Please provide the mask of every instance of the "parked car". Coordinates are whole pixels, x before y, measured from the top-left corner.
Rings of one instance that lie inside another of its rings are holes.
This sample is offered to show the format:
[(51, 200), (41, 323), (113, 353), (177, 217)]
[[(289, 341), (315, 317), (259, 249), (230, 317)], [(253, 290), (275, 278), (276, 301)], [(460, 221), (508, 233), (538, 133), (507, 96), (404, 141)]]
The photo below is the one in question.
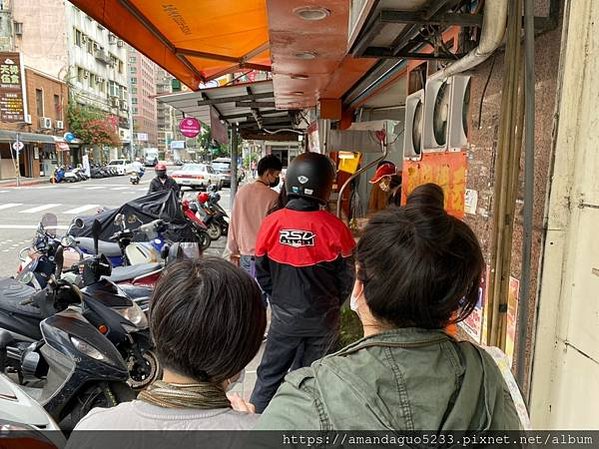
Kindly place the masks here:
[(116, 169), (119, 175), (124, 175), (130, 172), (131, 170), (131, 161), (126, 159), (118, 159), (110, 161), (107, 167)]
[[(222, 186), (231, 187), (231, 158), (217, 158), (212, 161), (211, 166), (214, 171), (219, 175), (222, 182)], [(242, 173), (240, 170), (238, 173), (238, 183), (240, 183), (243, 177)]]
[(183, 165), (180, 170), (174, 171), (171, 176), (180, 186), (188, 186), (194, 189), (206, 189), (210, 185), (215, 185), (220, 189), (222, 186), (222, 182), (220, 177), (209, 165), (192, 163)]

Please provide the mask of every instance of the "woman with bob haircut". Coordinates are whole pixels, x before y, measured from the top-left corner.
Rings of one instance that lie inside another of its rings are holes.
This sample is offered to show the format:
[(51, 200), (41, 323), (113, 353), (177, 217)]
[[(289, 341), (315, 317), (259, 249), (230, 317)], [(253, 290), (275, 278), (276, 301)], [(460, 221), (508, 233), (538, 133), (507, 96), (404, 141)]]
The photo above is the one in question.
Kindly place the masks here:
[(508, 389), (496, 364), (484, 349), (466, 341), (457, 341), (444, 331), (447, 326), (465, 319), (477, 304), (484, 261), (478, 240), (467, 224), (445, 212), (443, 205), (444, 195), (439, 185), (427, 184), (415, 189), (403, 207), (388, 208), (372, 217), (359, 242), (356, 257), (356, 277), (350, 304), (362, 322), (364, 338), (331, 355), (314, 362), (311, 366), (289, 374), (258, 423), (257, 429), (298, 430), (379, 430), (474, 431), (519, 429), (520, 422)]
[(159, 360), (164, 369), (163, 380), (154, 382), (134, 400), (109, 409), (96, 408), (80, 421), (75, 430), (243, 430), (254, 428), (257, 418), (251, 406), (238, 397), (228, 398), (226, 392), (239, 378), (244, 369), (257, 353), (261, 345), (266, 325), (266, 314), (258, 284), (248, 274), (223, 259), (206, 257), (198, 260), (182, 260), (167, 268), (156, 286), (150, 306), (150, 327)]

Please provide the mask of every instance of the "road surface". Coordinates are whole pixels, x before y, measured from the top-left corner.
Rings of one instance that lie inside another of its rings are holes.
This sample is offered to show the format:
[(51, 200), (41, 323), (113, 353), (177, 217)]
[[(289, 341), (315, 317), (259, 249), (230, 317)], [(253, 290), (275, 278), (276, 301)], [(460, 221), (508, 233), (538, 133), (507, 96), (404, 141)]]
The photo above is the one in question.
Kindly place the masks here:
[[(136, 187), (131, 185), (127, 176), (96, 179), (70, 184), (42, 184), (17, 188), (0, 186), (0, 277), (15, 275), (18, 262), (18, 253), (21, 248), (30, 244), (41, 217), (46, 213), (53, 213), (58, 217), (59, 233), (64, 231), (74, 217), (94, 215), (99, 207), (115, 208), (130, 200), (144, 195), (147, 191), (152, 173), (147, 173)], [(213, 243), (207, 254), (220, 255), (224, 249), (225, 240), (222, 238)], [(227, 210), (229, 205), (229, 190), (224, 188), (221, 192), (222, 198), (220, 204)], [(195, 192), (186, 191), (186, 197), (195, 196)]]

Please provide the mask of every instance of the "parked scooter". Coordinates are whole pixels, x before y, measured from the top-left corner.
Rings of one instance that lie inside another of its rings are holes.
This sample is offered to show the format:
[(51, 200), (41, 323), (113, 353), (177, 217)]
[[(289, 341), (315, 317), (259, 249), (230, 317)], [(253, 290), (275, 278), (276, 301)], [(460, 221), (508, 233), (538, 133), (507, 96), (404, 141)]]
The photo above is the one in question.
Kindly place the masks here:
[(2, 431), (2, 443), (8, 448), (29, 448), (62, 449), (66, 446), (66, 440), (57, 424), (38, 402), (32, 398), (19, 386), (5, 375), (0, 372), (0, 427)]
[(227, 236), (229, 226), (228, 219), (228, 215), (224, 209), (220, 206), (219, 202), (221, 198), (220, 194), (215, 189), (211, 187), (208, 192), (203, 192), (197, 195), (197, 204), (190, 205), (195, 209), (198, 216), (206, 225), (208, 234), (212, 240), (217, 240), (222, 236)]
[[(75, 240), (67, 235), (59, 243), (45, 233), (44, 245), (45, 252), (15, 279), (7, 279), (0, 281), (0, 298), (3, 294), (23, 299), (34, 296), (42, 288), (46, 288), (50, 281), (62, 275), (62, 280), (81, 287), (83, 316), (113, 343), (127, 363), (130, 373), (129, 383), (134, 388), (144, 388), (160, 374), (160, 368), (154, 353), (144, 309), (147, 310), (152, 289), (129, 285), (117, 286), (109, 278), (113, 269), (104, 255), (79, 260), (67, 269), (63, 270), (64, 256), (64, 248), (75, 248)], [(23, 319), (20, 327), (22, 333), (13, 336), (17, 342), (31, 342), (40, 339), (39, 328), (39, 319)], [(11, 319), (4, 311), (0, 301), (0, 328), (10, 328)], [(100, 229), (94, 224), (95, 243), (98, 244), (97, 236)], [(19, 315), (12, 313), (13, 320), (19, 320)]]
[[(29, 386), (29, 390), (63, 430), (70, 431), (80, 419), (94, 407), (111, 407), (134, 398), (133, 390), (125, 383), (129, 377), (129, 370), (121, 355), (109, 339), (83, 317), (82, 293), (75, 285), (53, 278), (46, 288), (25, 299), (7, 287), (2, 288), (3, 298), (0, 314), (0, 370), (17, 373), (21, 384)], [(35, 328), (39, 339), (30, 341), (30, 337), (23, 334), (25, 328), (30, 329)]]

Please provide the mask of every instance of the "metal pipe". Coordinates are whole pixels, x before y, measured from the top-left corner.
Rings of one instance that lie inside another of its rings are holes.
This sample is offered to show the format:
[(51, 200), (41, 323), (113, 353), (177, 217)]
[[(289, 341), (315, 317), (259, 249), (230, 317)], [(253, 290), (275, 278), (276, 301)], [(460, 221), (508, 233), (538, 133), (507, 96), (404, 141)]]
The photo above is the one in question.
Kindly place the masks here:
[(230, 151), (231, 161), (231, 173), (230, 196), (230, 205), (232, 211), (235, 199), (237, 191), (238, 185), (237, 179), (238, 181), (237, 159), (238, 155), (237, 151), (238, 139), (238, 131), (234, 125), (231, 129), (231, 141), (230, 139), (231, 147)]
[(506, 31), (508, 0), (486, 0), (484, 6), (484, 10), (482, 30), (479, 45), (464, 57), (442, 70), (435, 73), (431, 78), (446, 78), (473, 68), (488, 59), (501, 44), (503, 40)]
[(518, 305), (516, 349), (516, 380), (522, 389), (525, 384), (527, 371), (525, 362), (526, 350), (526, 339), (528, 331), (529, 298), (531, 271), (531, 258), (533, 234), (534, 178), (535, 93), (535, 73), (534, 62), (535, 58), (534, 27), (534, 0), (524, 0), (524, 29), (525, 73), (525, 148), (523, 226), (524, 231), (522, 253), (522, 270)]
[(343, 194), (347, 187), (351, 182), (351, 181), (359, 176), (370, 168), (386, 158), (388, 153), (388, 146), (386, 145), (384, 140), (380, 140), (381, 147), (382, 153), (383, 153), (381, 157), (371, 162), (359, 170), (351, 176), (346, 181), (340, 189), (338, 199), (337, 198), (336, 214), (338, 218), (341, 218), (341, 209)]

